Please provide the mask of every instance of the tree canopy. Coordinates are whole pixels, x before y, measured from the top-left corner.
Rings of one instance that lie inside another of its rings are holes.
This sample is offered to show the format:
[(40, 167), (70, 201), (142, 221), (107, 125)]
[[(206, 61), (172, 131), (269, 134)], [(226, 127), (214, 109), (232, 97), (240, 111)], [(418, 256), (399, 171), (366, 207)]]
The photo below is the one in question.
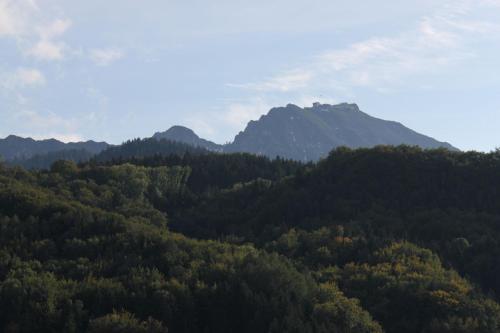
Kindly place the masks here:
[(46, 170), (32, 171), (0, 164), (0, 330), (7, 332), (365, 332), (500, 332), (499, 280), (500, 236), (500, 153), (463, 153), (402, 146), (352, 150), (341, 147), (317, 164), (305, 164), (279, 159), (271, 160), (246, 154), (192, 153), (132, 156), (80, 164), (59, 160)]

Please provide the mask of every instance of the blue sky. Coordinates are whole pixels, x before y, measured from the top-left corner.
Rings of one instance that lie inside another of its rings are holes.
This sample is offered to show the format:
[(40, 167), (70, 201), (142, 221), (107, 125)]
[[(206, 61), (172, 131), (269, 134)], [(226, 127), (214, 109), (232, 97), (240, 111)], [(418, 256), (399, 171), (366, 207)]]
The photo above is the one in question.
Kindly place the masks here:
[(500, 145), (500, 0), (338, 1), (256, 0), (252, 1), (230, 0), (197, 1), (143, 0), (70, 1), (66, 0), (0, 0), (0, 138), (12, 134), (37, 138), (55, 137), (64, 141), (95, 139), (116, 143), (135, 137), (146, 137), (177, 124), (191, 127), (201, 136), (219, 143), (230, 141), (248, 122), (266, 113), (271, 107), (292, 103), (304, 106), (316, 101), (327, 103), (356, 102), (364, 112), (385, 119), (396, 120), (420, 132), (451, 143), (462, 149), (489, 151)]

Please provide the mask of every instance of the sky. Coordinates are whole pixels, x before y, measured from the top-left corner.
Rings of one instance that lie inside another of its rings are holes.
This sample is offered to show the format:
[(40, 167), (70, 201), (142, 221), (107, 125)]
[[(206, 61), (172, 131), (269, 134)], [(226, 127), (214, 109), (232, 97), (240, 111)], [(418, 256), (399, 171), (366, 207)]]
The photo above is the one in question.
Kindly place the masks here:
[(228, 142), (252, 120), (257, 119), (272, 107), (293, 104), (308, 106), (317, 101), (324, 103), (356, 103), (365, 112), (379, 118), (398, 121), (417, 131), (465, 150), (491, 151), (500, 145), (500, 0), (388, 0), (372, 1), (307, 0), (211, 0), (84, 0), (0, 0), (0, 138), (12, 134), (39, 139), (53, 137), (66, 142), (92, 139), (116, 144), (132, 138), (148, 137), (173, 125), (185, 125), (202, 137), (220, 143)]

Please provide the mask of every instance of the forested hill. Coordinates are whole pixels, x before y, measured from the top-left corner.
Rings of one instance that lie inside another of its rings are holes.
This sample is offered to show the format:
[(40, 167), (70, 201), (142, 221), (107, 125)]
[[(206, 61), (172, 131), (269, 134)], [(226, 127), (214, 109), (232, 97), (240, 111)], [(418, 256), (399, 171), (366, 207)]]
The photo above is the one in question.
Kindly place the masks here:
[(207, 140), (201, 138), (190, 129), (182, 126), (173, 126), (164, 132), (158, 132), (154, 134), (152, 138), (159, 140), (163, 139), (167, 140), (180, 142), (188, 144), (195, 147), (200, 147), (212, 151), (222, 151), (223, 149), (222, 145), (219, 145)]
[[(363, 306), (391, 332), (424, 332), (418, 324), (421, 309), (432, 307), (427, 302), (436, 303), (423, 294), (440, 294), (427, 284), (433, 279), (412, 276), (414, 270), (419, 271), (423, 254), (415, 254), (414, 250), (405, 248), (402, 254), (409, 266), (387, 257), (382, 261), (375, 256), (376, 249), (401, 240), (409, 241), (431, 250), (439, 256), (445, 267), (451, 267), (478, 285), (483, 292), (494, 297), (498, 301), (500, 293), (500, 192), (500, 153), (452, 152), (443, 149), (426, 151), (413, 147), (382, 147), (354, 150), (343, 148), (333, 151), (328, 158), (311, 168), (299, 169), (295, 176), (277, 183), (255, 182), (213, 196), (175, 217), (171, 223), (171, 228), (191, 236), (208, 239), (214, 237), (254, 243), (263, 248), (295, 259), (303, 265), (337, 277), (342, 290), (349, 296), (359, 298)], [(382, 277), (390, 265), (399, 267), (392, 271), (401, 281), (391, 281), (392, 277)], [(415, 307), (407, 307), (410, 298)], [(331, 271), (331, 265), (339, 267)], [(456, 306), (462, 303), (456, 298)], [(477, 331), (469, 328), (466, 332)]]
[(74, 150), (61, 150), (50, 152), (43, 154), (36, 154), (32, 156), (28, 157), (23, 157), (17, 158), (17, 157), (7, 161), (8, 165), (18, 165), (30, 170), (35, 169), (41, 170), (42, 169), (49, 169), (53, 163), (62, 160), (72, 161), (76, 163), (86, 162), (90, 160), (95, 155), (83, 149), (78, 149)]
[(445, 150), (424, 150), (410, 146), (383, 147), (368, 149), (339, 148), (318, 164), (304, 164), (280, 159), (276, 160), (245, 154), (215, 154), (207, 152), (113, 158), (81, 164), (58, 160), (48, 171), (32, 171), (0, 164), (0, 331), (11, 332), (359, 332), (417, 333), (500, 332), (500, 240), (500, 153), (464, 153)]
[(165, 139), (156, 139), (150, 138), (148, 139), (136, 139), (127, 141), (118, 146), (111, 147), (93, 157), (93, 161), (98, 162), (110, 162), (122, 160), (128, 160), (134, 158), (141, 158), (159, 156), (163, 156), (176, 155), (181, 156), (187, 153), (196, 155), (209, 153), (208, 151), (202, 147), (195, 146), (178, 141), (173, 141)]

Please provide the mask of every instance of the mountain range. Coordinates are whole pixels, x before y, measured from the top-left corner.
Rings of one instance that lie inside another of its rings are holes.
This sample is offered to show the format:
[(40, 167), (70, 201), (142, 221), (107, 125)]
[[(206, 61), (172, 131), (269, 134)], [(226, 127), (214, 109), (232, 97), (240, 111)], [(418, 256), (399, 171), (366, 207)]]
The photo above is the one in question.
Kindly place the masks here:
[(55, 139), (39, 140), (35, 140), (31, 138), (24, 138), (14, 135), (10, 135), (4, 139), (0, 139), (0, 155), (6, 160), (23, 159), (30, 158), (36, 155), (40, 155), (69, 150), (75, 151), (82, 150), (92, 154), (96, 154), (108, 148), (110, 145), (104, 142), (97, 142), (93, 141), (79, 142), (64, 143)]
[[(316, 161), (326, 156), (334, 148), (344, 146), (352, 148), (371, 147), (378, 145), (410, 145), (425, 148), (445, 148), (451, 150), (458, 150), (447, 142), (441, 142), (412, 130), (397, 122), (379, 119), (362, 112), (356, 104), (345, 103), (334, 105), (314, 103), (312, 107), (301, 107), (291, 104), (281, 107), (272, 108), (266, 115), (261, 116), (258, 120), (249, 122), (244, 130), (237, 134), (233, 142), (222, 145), (201, 138), (191, 129), (181, 126), (174, 126), (164, 132), (156, 132), (151, 139), (180, 142), (190, 146), (206, 149), (207, 151), (228, 153), (243, 152), (275, 158), (279, 157), (300, 161)], [(96, 142), (92, 141), (71, 143), (64, 143), (54, 139), (36, 141), (32, 139), (11, 135), (4, 139), (0, 139), (0, 154), (6, 162), (13, 161), (20, 165), (24, 161), (36, 158), (38, 166), (41, 156), (50, 155), (50, 162), (58, 155), (54, 152), (71, 151), (71, 154), (64, 154), (79, 162), (102, 152), (112, 146), (104, 142)], [(80, 150), (81, 159), (73, 156), (79, 156)]]
[(352, 148), (371, 147), (378, 145), (415, 145), (424, 148), (437, 148), (441, 147), (453, 150), (457, 150), (448, 143), (439, 141), (416, 132), (396, 122), (379, 119), (362, 112), (356, 104), (349, 104), (345, 103), (336, 105), (314, 103), (312, 107), (301, 108), (290, 103), (286, 107), (272, 108), (269, 113), (258, 120), (249, 122), (245, 130), (236, 136), (234, 142), (227, 146), (226, 151), (230, 152), (243, 151), (272, 157), (279, 156), (302, 161), (314, 161), (326, 156), (333, 148), (344, 146)]
[(412, 130), (397, 122), (384, 120), (373, 117), (361, 111), (357, 105), (344, 103), (336, 105), (314, 103), (312, 107), (302, 108), (292, 104), (271, 109), (267, 115), (263, 115), (256, 121), (250, 121), (244, 130), (237, 135), (232, 143), (221, 145), (200, 138), (191, 129), (180, 126), (175, 126), (164, 132), (155, 134), (153, 138), (163, 138), (205, 148), (212, 151), (235, 152), (246, 152), (273, 158), (277, 156), (300, 161), (316, 161), (325, 156), (333, 149), (340, 146), (344, 146), (352, 148), (371, 147), (378, 145), (399, 145), (403, 144), (417, 146), (424, 148), (445, 148), (451, 150), (458, 150), (447, 142), (441, 142)]

